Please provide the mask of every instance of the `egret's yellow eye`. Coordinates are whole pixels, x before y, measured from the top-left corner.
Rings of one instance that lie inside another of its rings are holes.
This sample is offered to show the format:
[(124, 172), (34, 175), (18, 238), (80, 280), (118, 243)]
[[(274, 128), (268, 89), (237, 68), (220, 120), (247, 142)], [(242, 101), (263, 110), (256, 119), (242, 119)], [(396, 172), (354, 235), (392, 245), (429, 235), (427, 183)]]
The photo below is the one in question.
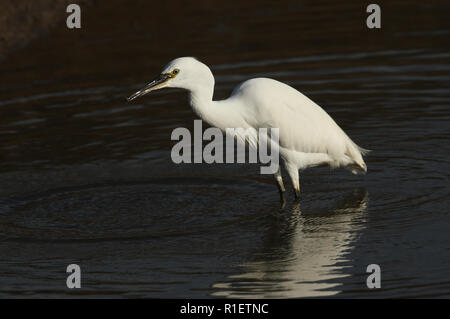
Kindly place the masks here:
[(172, 72), (173, 75), (177, 75), (178, 74), (180, 70), (178, 69), (174, 69)]

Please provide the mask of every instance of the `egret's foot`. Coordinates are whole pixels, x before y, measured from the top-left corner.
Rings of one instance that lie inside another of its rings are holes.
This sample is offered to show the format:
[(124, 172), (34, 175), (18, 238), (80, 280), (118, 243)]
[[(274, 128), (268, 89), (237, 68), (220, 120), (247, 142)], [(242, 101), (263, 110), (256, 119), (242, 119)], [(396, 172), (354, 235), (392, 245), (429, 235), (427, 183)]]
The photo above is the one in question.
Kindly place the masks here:
[(299, 214), (301, 213), (300, 208), (300, 203), (299, 201), (295, 201), (292, 206), (291, 210), (293, 214)]

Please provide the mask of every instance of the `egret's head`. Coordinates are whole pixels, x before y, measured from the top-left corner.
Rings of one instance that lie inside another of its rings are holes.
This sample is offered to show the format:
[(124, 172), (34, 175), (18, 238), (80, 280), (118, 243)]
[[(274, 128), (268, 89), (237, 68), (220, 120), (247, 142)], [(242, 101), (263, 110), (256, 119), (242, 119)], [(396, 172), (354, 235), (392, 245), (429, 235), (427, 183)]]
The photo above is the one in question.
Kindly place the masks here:
[(167, 87), (187, 89), (192, 91), (199, 87), (214, 88), (214, 79), (210, 70), (207, 66), (196, 59), (191, 57), (181, 57), (173, 60), (163, 68), (161, 74), (143, 88), (126, 99), (130, 101), (145, 95), (152, 91), (153, 91)]

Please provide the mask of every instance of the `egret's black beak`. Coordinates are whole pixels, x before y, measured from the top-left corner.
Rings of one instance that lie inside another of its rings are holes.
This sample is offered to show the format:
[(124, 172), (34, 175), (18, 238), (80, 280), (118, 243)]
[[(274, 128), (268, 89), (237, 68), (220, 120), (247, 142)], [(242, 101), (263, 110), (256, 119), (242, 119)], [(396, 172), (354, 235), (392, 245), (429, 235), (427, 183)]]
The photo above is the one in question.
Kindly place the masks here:
[(140, 90), (128, 97), (127, 100), (129, 102), (137, 98), (145, 95), (150, 92), (164, 87), (168, 79), (169, 79), (173, 76), (170, 74), (161, 74), (155, 79)]

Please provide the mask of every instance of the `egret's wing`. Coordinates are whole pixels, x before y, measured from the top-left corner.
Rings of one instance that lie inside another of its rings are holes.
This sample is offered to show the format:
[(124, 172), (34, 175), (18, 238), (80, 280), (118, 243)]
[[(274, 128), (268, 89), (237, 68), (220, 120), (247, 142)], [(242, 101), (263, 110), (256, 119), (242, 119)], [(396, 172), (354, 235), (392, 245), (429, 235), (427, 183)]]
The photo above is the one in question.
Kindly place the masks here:
[(356, 145), (323, 109), (307, 97), (291, 87), (275, 80), (267, 79), (255, 79), (244, 82), (232, 94), (241, 99), (246, 106), (244, 113), (245, 119), (251, 127), (260, 127), (269, 123), (272, 128), (279, 128), (279, 142), (281, 147), (291, 150), (304, 153), (324, 153), (337, 160), (347, 155), (353, 157), (357, 160), (360, 158), (360, 151)]

